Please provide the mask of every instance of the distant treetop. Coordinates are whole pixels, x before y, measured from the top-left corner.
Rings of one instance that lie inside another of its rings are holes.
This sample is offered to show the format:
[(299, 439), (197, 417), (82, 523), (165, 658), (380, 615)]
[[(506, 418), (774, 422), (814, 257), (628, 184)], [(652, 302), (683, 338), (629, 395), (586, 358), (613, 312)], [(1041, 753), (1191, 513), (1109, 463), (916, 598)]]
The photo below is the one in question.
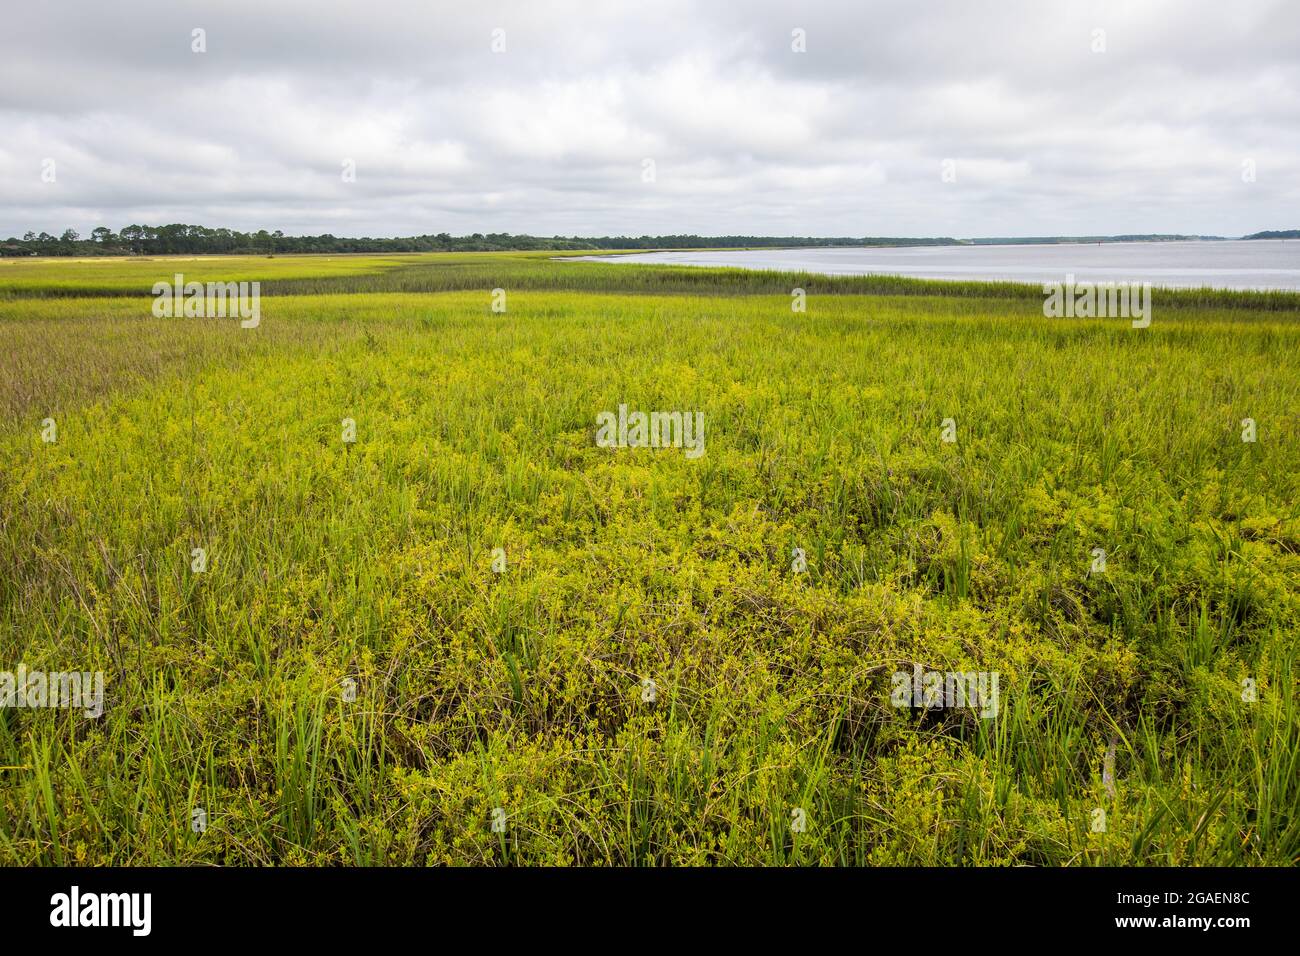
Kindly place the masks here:
[[(0, 256), (83, 256), (106, 255), (366, 253), (553, 250), (558, 251), (647, 250), (718, 248), (782, 248), (891, 246), (931, 246), (1089, 242), (1206, 240), (1224, 237), (1156, 234), (1104, 236), (991, 237), (959, 240), (955, 238), (710, 236), (695, 235), (588, 237), (540, 237), (499, 233), (455, 237), (445, 232), (400, 238), (347, 238), (326, 234), (315, 236), (286, 236), (281, 230), (251, 232), (184, 224), (154, 226), (131, 224), (115, 232), (104, 226), (95, 227), (85, 239), (70, 227), (59, 236), (28, 231), (23, 237), (0, 241)], [(1244, 239), (1300, 239), (1300, 230), (1255, 232)]]
[(0, 255), (12, 256), (35, 255), (49, 256), (205, 254), (372, 253), (459, 251), (589, 250), (840, 246), (958, 245), (954, 238), (938, 238), (703, 236), (693, 235), (583, 238), (477, 233), (459, 238), (443, 233), (401, 238), (342, 238), (327, 234), (316, 236), (286, 236), (280, 231), (242, 232), (230, 229), (181, 224), (153, 226), (131, 224), (115, 232), (106, 227), (96, 227), (85, 240), (70, 228), (58, 237), (45, 233), (26, 233), (22, 239), (11, 238), (0, 243)]

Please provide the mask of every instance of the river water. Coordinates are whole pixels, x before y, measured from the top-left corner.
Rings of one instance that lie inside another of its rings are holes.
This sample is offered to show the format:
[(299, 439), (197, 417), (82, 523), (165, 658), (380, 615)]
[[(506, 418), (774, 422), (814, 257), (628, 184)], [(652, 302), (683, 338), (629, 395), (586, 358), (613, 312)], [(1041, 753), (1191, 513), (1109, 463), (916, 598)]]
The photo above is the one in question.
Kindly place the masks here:
[(1300, 240), (1129, 242), (1120, 243), (903, 247), (865, 247), (656, 252), (580, 259), (620, 262), (734, 267), (842, 275), (883, 274), (935, 279), (1016, 281), (1034, 283), (1064, 281), (1068, 273), (1078, 281), (1150, 282), (1153, 286), (1300, 290)]

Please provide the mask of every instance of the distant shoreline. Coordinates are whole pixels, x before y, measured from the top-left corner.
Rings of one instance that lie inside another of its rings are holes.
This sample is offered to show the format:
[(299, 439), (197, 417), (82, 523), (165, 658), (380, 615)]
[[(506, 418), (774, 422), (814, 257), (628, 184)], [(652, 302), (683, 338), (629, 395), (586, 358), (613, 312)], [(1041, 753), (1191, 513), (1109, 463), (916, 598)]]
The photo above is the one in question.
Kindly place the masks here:
[(118, 232), (99, 226), (85, 239), (73, 228), (57, 236), (29, 231), (21, 239), (12, 236), (0, 241), (0, 258), (63, 257), (125, 257), (179, 255), (217, 255), (388, 254), (434, 252), (507, 252), (538, 251), (594, 253), (605, 251), (645, 251), (739, 249), (876, 248), (1032, 245), (1072, 245), (1256, 240), (1261, 239), (1300, 239), (1300, 230), (1263, 231), (1240, 237), (1169, 234), (1125, 234), (1100, 236), (979, 237), (962, 239), (947, 237), (822, 237), (734, 235), (704, 236), (694, 234), (584, 237), (513, 235), (508, 233), (474, 234), (457, 237), (445, 233), (389, 238), (319, 236), (288, 236), (278, 230), (249, 232), (184, 224), (158, 226), (127, 225)]

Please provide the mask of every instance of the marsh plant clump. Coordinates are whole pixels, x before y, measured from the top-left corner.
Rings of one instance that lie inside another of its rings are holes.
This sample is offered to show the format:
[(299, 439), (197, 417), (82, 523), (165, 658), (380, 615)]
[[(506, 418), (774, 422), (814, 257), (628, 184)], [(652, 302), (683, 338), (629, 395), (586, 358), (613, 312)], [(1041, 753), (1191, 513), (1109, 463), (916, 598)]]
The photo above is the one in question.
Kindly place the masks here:
[[(0, 707), (0, 864), (1167, 864), (1290, 865), (1300, 860), (1300, 710), (1297, 687), (1300, 551), (1300, 306), (1295, 295), (1154, 290), (1144, 328), (1123, 317), (1046, 317), (1038, 287), (554, 261), (548, 253), (0, 263), (0, 672), (103, 673), (102, 708)], [(179, 273), (189, 282), (260, 282), (259, 324), (152, 309), (154, 285)], [(645, 415), (662, 447), (617, 440), (632, 411)]]

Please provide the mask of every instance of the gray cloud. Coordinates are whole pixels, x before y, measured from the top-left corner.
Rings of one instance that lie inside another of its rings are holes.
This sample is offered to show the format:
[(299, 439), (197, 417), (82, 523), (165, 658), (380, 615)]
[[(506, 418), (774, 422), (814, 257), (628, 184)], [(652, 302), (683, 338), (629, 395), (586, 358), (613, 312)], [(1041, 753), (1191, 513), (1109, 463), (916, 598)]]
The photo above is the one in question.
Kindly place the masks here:
[[(1239, 233), (1300, 225), (1300, 6), (1283, 1), (1049, 0), (889, 2), (593, 3), (261, 2), (191, 3), (155, 0), (124, 6), (67, 0), (9, 10), (0, 42), (0, 233), (176, 221), (342, 235), (501, 231), (553, 234), (728, 233), (838, 235), (989, 235), (1150, 232)], [(206, 30), (207, 53), (190, 52), (194, 28)], [(807, 53), (790, 50), (795, 28), (807, 31)], [(505, 30), (506, 52), (490, 49), (495, 28)], [(45, 159), (55, 160), (56, 182), (40, 179)], [(356, 162), (355, 183), (340, 176), (345, 158)], [(655, 160), (655, 182), (641, 181), (646, 158)], [(1105, 30), (1105, 53), (1093, 52), (1094, 30)], [(1246, 159), (1257, 167), (1256, 182), (1241, 181)], [(951, 159), (957, 181), (942, 181), (942, 162)]]

